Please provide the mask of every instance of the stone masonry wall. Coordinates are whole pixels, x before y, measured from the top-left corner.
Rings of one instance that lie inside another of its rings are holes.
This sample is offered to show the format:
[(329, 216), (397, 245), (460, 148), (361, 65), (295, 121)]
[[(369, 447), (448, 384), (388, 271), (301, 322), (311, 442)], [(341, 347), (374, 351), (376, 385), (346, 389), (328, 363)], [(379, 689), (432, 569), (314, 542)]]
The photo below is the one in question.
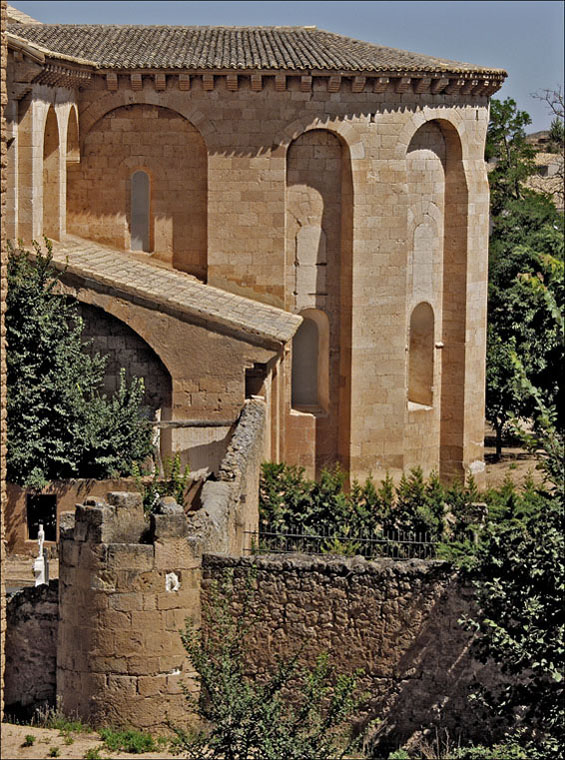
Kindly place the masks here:
[(131, 174), (140, 169), (149, 174), (151, 205), (150, 214), (154, 221), (150, 229), (150, 249), (157, 257), (174, 264), (176, 268), (206, 278), (206, 149), (200, 134), (185, 118), (167, 108), (143, 104), (136, 104), (114, 109), (95, 124), (84, 138), (80, 164), (69, 165), (68, 194), (68, 230), (83, 237), (126, 249), (130, 249), (131, 202)]
[(58, 580), (53, 580), (48, 584), (23, 589), (8, 600), (7, 607), (5, 706), (8, 715), (22, 719), (31, 717), (36, 707), (45, 705), (54, 706), (56, 702), (56, 654), (58, 623)]
[(97, 724), (132, 726), (153, 730), (162, 729), (167, 718), (177, 724), (185, 723), (186, 717), (181, 682), (190, 678), (191, 673), (179, 633), (186, 617), (193, 616), (199, 605), (199, 559), (191, 551), (186, 518), (181, 506), (151, 517), (151, 523), (144, 517), (140, 494), (114, 492), (108, 495), (108, 503), (97, 499), (76, 508), (74, 520), (60, 530), (60, 620), (57, 651), (57, 691), (66, 714), (76, 713), (82, 718)]
[(6, 503), (5, 464), (5, 451), (7, 430), (6, 425), (6, 371), (5, 352), (6, 348), (4, 320), (7, 282), (5, 205), (7, 185), (7, 151), (5, 110), (7, 103), (6, 72), (7, 60), (7, 47), (5, 31), (7, 24), (7, 3), (3, 0), (0, 4), (0, 21), (1, 35), (0, 58), (0, 131), (1, 135), (0, 148), (0, 294), (0, 563), (2, 580), (0, 586), (0, 719), (2, 718), (4, 701), (3, 682), (5, 660), (4, 655), (4, 641), (6, 626), (4, 583), (5, 550), (4, 541), (4, 511)]
[(383, 719), (377, 730), (376, 741), (386, 758), (389, 750), (417, 737), (423, 729), (436, 725), (449, 729), (451, 737), (462, 733), (479, 736), (484, 727), (477, 723), (465, 697), (473, 676), (478, 675), (483, 683), (494, 675), (469, 656), (469, 636), (456, 621), (471, 609), (471, 592), (461, 586), (450, 564), (445, 562), (416, 560), (404, 561), (309, 557), (304, 555), (272, 555), (245, 559), (208, 554), (203, 559), (202, 605), (207, 604), (212, 581), (222, 581), (227, 569), (233, 573), (231, 608), (236, 616), (241, 609), (247, 575), (254, 565), (256, 573), (254, 607), (259, 611), (248, 638), (248, 673), (259, 678), (274, 667), (278, 657), (288, 658), (298, 652), (301, 663), (312, 667), (318, 654), (326, 651), (338, 671), (349, 672), (361, 667), (360, 690), (371, 695), (366, 717)]
[[(207, 282), (212, 285), (287, 309), (294, 299), (291, 267), (296, 241), (289, 233), (295, 187), (288, 173), (295, 162), (301, 175), (322, 160), (328, 146), (303, 161), (293, 162), (293, 149), (300, 145), (308, 131), (330, 131), (343, 147), (342, 168), (349, 167), (351, 191), (346, 205), (341, 177), (342, 232), (341, 314), (340, 353), (339, 461), (355, 478), (382, 477), (389, 471), (395, 478), (412, 465), (419, 439), (427, 441), (429, 411), (417, 410), (408, 422), (406, 383), (409, 299), (406, 272), (413, 246), (414, 207), (433, 199), (434, 188), (422, 187), (416, 199), (410, 189), (408, 147), (419, 129), (430, 123), (443, 134), (446, 148), (444, 254), (445, 281), (451, 283), (435, 319), (444, 347), (436, 352), (436, 367), (444, 366), (433, 404), (441, 402), (440, 471), (444, 478), (462, 477), (468, 467), (480, 481), (483, 471), (484, 346), (486, 313), (488, 192), (484, 162), (484, 142), (488, 119), (488, 96), (449, 89), (436, 94), (386, 88), (382, 91), (366, 86), (361, 90), (345, 77), (333, 89), (328, 78), (314, 76), (309, 84), (299, 76), (263, 77), (257, 89), (246, 74), (239, 76), (235, 90), (223, 76), (213, 76), (208, 85), (199, 75), (190, 78), (190, 89), (181, 89), (176, 78), (167, 75), (165, 89), (157, 91), (147, 75), (135, 90), (128, 76), (119, 75), (115, 92), (98, 73), (79, 94), (81, 138), (85, 144), (107, 115), (129, 104), (164, 107), (186, 118), (201, 134), (207, 150)], [(290, 382), (285, 368), (280, 377), (284, 401), (280, 439), (281, 455), (288, 460), (304, 439), (312, 443), (296, 453), (310, 469), (313, 443), (326, 447), (321, 429), (317, 438), (314, 418), (290, 412)], [(134, 144), (148, 119), (138, 119), (124, 135)], [(338, 203), (339, 188), (334, 181), (323, 199), (334, 208)], [(92, 203), (91, 213), (103, 222), (106, 212)], [(426, 468), (438, 459), (437, 447), (426, 455)], [(433, 433), (437, 444), (438, 421), (434, 418)], [(343, 247), (345, 233), (352, 243)]]
[(202, 491), (200, 509), (187, 515), (172, 499), (162, 499), (155, 514), (144, 516), (140, 494), (120, 492), (108, 493), (107, 500), (91, 499), (60, 518), (60, 621), (57, 650), (57, 692), (66, 713), (75, 713), (92, 722), (164, 731), (168, 720), (180, 726), (189, 718), (181, 685), (192, 687), (194, 675), (178, 634), (187, 618), (200, 621), (201, 560), (203, 551), (220, 550), (241, 555), (251, 541), (246, 531), (257, 530), (259, 467), (264, 455), (265, 405), (255, 398), (246, 404), (220, 468), (220, 481), (206, 483)]
[(144, 378), (145, 390), (144, 402), (154, 413), (156, 409), (171, 408), (171, 379), (168, 371), (161, 360), (147, 343), (123, 322), (97, 307), (80, 303), (79, 312), (84, 322), (83, 340), (92, 340), (90, 352), (108, 356), (104, 380), (104, 391), (110, 395), (119, 388), (120, 370), (123, 366), (127, 371), (126, 378), (129, 382), (132, 376)]
[(194, 552), (200, 556), (204, 553), (214, 551), (239, 556), (251, 548), (251, 532), (258, 531), (258, 506), (260, 467), (264, 458), (266, 405), (256, 398), (246, 402), (219, 469), (218, 479), (205, 482), (201, 494), (201, 508), (197, 511), (189, 513), (189, 529)]

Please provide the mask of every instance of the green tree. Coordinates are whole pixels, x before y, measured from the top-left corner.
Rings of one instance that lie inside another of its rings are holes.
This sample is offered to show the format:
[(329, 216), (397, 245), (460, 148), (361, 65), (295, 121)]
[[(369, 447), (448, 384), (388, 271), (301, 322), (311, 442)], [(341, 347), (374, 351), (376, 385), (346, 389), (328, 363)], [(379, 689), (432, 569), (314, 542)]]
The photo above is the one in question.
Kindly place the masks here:
[(489, 173), (489, 181), (491, 193), (491, 212), (495, 217), (504, 211), (507, 201), (523, 198), (523, 181), (535, 171), (534, 157), (535, 149), (527, 143), (525, 129), (531, 122), (530, 116), (524, 111), (517, 110), (516, 102), (508, 97), (505, 101), (491, 100), (490, 115), (485, 152), (485, 159), (495, 165)]
[[(503, 102), (493, 101), (487, 138), (486, 157), (497, 159), (496, 167), (488, 174), (491, 190), (493, 228), (489, 248), (489, 308), (488, 313), (486, 415), (496, 432), (498, 457), (500, 455), (504, 430), (514, 417), (536, 418), (537, 410), (531, 388), (536, 388), (542, 395), (546, 406), (561, 409), (556, 425), (562, 427), (563, 418), (560, 377), (563, 355), (562, 325), (563, 302), (563, 218), (549, 197), (524, 188), (522, 181), (533, 172), (533, 149), (526, 143), (524, 128), (530, 121), (527, 114), (517, 110), (515, 102), (509, 99)], [(521, 382), (521, 373), (527, 378), (528, 383)], [(517, 370), (516, 360), (521, 364), (521, 371)]]
[(475, 696), (502, 719), (519, 716), (521, 741), (540, 740), (554, 743), (558, 741), (565, 716), (563, 705), (563, 684), (565, 641), (564, 634), (563, 587), (565, 550), (563, 528), (563, 514), (561, 498), (546, 496), (544, 507), (522, 522), (505, 523), (490, 528), (476, 555), (471, 573), (476, 592), (480, 615), (467, 625), (476, 632), (474, 653), (482, 662), (491, 659), (500, 664), (509, 680), (490, 692), (483, 688)]
[(73, 477), (105, 477), (115, 474), (130, 474), (135, 461), (143, 459), (152, 451), (150, 423), (141, 405), (144, 391), (142, 380), (134, 379), (128, 386), (123, 370), (119, 390), (109, 399), (101, 393), (106, 359), (97, 354), (92, 357), (86, 351), (87, 345), (82, 339), (83, 324), (79, 316), (77, 303), (57, 293), (58, 276), (51, 264), (51, 249), (48, 241), (46, 254), (36, 243), (34, 256), (23, 250), (13, 250), (9, 252), (6, 324), (8, 349), (7, 353), (8, 419), (7, 477), (12, 482), (39, 487), (49, 480)]
[(563, 606), (563, 592), (565, 584), (565, 563), (563, 435), (553, 426), (554, 412), (545, 408), (538, 394), (537, 401), (540, 408), (539, 428), (524, 435), (526, 445), (537, 457), (546, 477), (545, 488), (536, 488), (531, 481), (519, 499), (510, 482), (497, 494), (506, 504), (489, 504), (489, 513), (496, 520), (488, 525), (476, 553), (467, 567), (468, 576), (475, 588), (479, 613), (474, 620), (466, 620), (464, 625), (476, 633), (472, 651), (481, 661), (494, 660), (510, 678), (491, 691), (482, 687), (473, 696), (509, 726), (507, 740), (526, 748), (528, 758), (552, 758), (559, 755), (565, 723), (565, 707), (563, 681), (565, 674), (565, 610)]

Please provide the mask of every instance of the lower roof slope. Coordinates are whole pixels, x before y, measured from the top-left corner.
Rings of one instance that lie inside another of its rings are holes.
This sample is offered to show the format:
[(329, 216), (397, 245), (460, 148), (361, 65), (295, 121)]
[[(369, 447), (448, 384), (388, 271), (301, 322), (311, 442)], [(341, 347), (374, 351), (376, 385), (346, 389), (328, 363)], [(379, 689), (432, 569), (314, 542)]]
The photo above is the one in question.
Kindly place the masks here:
[(53, 242), (53, 263), (56, 268), (111, 288), (116, 292), (135, 298), (141, 298), (187, 316), (188, 321), (195, 319), (218, 325), (246, 336), (253, 341), (281, 344), (291, 339), (302, 321), (301, 317), (278, 308), (207, 285), (182, 272), (143, 262), (133, 256), (96, 242), (69, 235), (65, 242)]

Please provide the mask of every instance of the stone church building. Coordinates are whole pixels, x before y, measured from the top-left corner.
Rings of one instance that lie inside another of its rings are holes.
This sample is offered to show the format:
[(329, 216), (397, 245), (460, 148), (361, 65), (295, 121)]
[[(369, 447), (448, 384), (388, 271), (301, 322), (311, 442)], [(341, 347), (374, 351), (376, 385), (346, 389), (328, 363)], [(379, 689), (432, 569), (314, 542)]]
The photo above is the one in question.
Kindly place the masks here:
[(146, 380), (146, 399), (158, 425), (162, 456), (178, 450), (194, 470), (219, 463), (246, 397), (265, 398), (268, 431), (263, 458), (304, 465), (310, 475), (337, 461), (354, 477), (396, 475), (417, 464), (448, 479), (471, 472), (482, 481), (489, 187), (483, 157), (490, 96), (502, 85), (505, 71), (430, 57), (363, 42), (312, 27), (192, 27), (41, 24), (9, 8), (6, 125), (7, 153), (5, 212), (6, 238), (30, 243), (45, 235), (53, 241), (55, 265), (64, 269), (64, 288), (79, 299), (88, 337), (110, 357), (108, 391), (116, 385), (119, 365)]

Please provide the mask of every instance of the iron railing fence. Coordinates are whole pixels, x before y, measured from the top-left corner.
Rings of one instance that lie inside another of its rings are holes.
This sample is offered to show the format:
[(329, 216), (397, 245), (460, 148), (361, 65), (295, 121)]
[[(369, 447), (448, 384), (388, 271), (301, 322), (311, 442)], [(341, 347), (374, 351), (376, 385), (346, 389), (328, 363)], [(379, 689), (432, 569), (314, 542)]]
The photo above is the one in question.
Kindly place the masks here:
[(263, 526), (257, 531), (246, 531), (246, 535), (250, 537), (248, 554), (275, 553), (299, 553), (323, 555), (360, 555), (368, 559), (386, 558), (397, 559), (435, 559), (439, 542), (432, 540), (430, 533), (392, 530), (386, 531), (359, 530), (348, 532), (337, 532), (332, 528), (320, 528), (316, 530), (306, 530), (301, 526), (289, 526), (282, 531), (270, 526)]

